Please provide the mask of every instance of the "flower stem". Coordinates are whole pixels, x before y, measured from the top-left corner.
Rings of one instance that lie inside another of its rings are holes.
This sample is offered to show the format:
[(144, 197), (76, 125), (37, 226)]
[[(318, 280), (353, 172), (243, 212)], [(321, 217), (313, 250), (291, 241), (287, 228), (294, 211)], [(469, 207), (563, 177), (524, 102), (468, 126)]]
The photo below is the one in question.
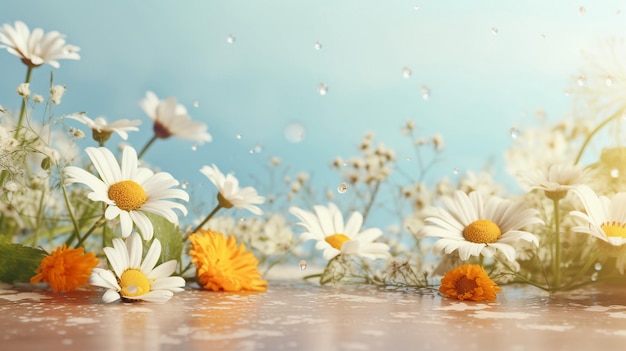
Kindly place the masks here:
[(365, 222), (365, 221), (368, 216), (371, 209), (373, 205), (381, 184), (380, 180), (376, 182), (376, 183), (370, 199), (363, 213), (363, 222)]
[(152, 137), (146, 144), (142, 149), (138, 155), (138, 159), (141, 159), (142, 157), (148, 149), (154, 142), (157, 138), (158, 138), (156, 134), (152, 136)]
[(80, 238), (78, 242), (75, 246), (75, 248), (79, 248), (90, 235), (99, 227), (103, 225), (106, 221), (105, 215), (103, 214), (92, 226), (85, 234), (84, 236)]
[(207, 223), (223, 206), (219, 203), (204, 220), (193, 230), (184, 237), (183, 242), (187, 240), (190, 235), (196, 232), (200, 229), (201, 229), (203, 225)]
[(561, 284), (561, 244), (560, 231), (559, 198), (553, 199), (553, 203), (555, 233), (555, 245), (553, 265), (554, 274), (554, 278), (555, 288), (558, 289)]
[[(25, 114), (26, 110), (27, 97), (23, 97), (22, 102), (19, 118), (16, 127), (14, 134), (14, 139), (17, 139)], [(29, 83), (30, 81), (32, 71), (33, 67), (29, 65), (27, 69), (26, 80), (25, 78), (25, 83)]]
[(619, 111), (612, 115), (608, 118), (602, 122), (593, 130), (589, 133), (577, 155), (575, 161), (574, 160), (574, 165), (578, 164), (581, 158), (584, 151), (588, 145), (594, 135), (601, 129), (611, 121), (623, 115), (623, 111), (619, 109)]

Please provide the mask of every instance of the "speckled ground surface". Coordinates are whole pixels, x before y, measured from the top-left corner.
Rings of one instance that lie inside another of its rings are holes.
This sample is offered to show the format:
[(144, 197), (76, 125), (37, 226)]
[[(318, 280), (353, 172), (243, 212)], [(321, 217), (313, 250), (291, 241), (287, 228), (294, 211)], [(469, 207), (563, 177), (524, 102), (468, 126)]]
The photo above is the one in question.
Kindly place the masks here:
[(566, 293), (550, 294), (531, 287), (519, 286), (504, 286), (496, 301), (487, 303), (465, 302), (446, 299), (431, 291), (397, 290), (365, 286), (320, 286), (300, 281), (271, 281), (267, 293), (215, 293), (190, 287), (165, 304), (135, 303), (104, 304), (100, 300), (102, 290), (92, 289), (61, 294), (30, 286), (4, 286), (0, 291), (0, 350), (324, 350), (528, 350), (626, 350), (626, 285), (599, 285)]

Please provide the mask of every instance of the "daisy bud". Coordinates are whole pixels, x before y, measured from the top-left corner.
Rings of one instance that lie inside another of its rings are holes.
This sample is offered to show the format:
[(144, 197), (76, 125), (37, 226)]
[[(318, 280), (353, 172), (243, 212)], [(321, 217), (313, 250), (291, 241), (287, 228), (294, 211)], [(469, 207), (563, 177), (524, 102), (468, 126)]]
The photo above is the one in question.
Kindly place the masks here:
[(19, 95), (26, 98), (26, 97), (30, 96), (31, 92), (29, 88), (29, 83), (21, 83), (17, 88), (16, 90)]
[(50, 88), (50, 97), (53, 103), (57, 105), (61, 103), (61, 99), (63, 95), (66, 91), (66, 86), (57, 85)]

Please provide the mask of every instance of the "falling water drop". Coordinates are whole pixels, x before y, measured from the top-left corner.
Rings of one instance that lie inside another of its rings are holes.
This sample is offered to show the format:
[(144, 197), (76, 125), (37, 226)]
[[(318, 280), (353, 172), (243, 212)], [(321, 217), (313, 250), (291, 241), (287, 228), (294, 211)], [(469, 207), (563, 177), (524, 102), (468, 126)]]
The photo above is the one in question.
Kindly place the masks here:
[(314, 44), (314, 46), (315, 50), (319, 50), (318, 51), (322, 49), (322, 45), (321, 42), (317, 41)]
[(431, 93), (430, 88), (426, 87), (428, 86), (423, 86), (420, 91), (420, 95), (421, 94), (423, 99), (425, 100), (429, 100), (430, 98)]
[(337, 188), (337, 192), (342, 193), (340, 194), (346, 193), (346, 192), (348, 189), (348, 185), (344, 182), (343, 182), (339, 184)]
[(302, 271), (306, 270), (307, 266), (307, 262), (305, 260), (301, 260), (299, 263), (299, 267), (301, 271)]
[(584, 6), (580, 6), (579, 9), (579, 14), (582, 16), (584, 16), (586, 12), (586, 8)]
[(253, 149), (255, 153), (261, 153), (263, 150), (263, 146), (261, 144), (257, 144)]
[(193, 104), (193, 106), (197, 108), (198, 106), (199, 108), (199, 101), (194, 101)]
[(420, 8), (420, 6), (418, 5), (414, 5), (413, 8), (415, 11), (419, 10)]
[(196, 151), (198, 149), (198, 145), (197, 144), (193, 144), (191, 147), (192, 151)]
[(245, 216), (241, 216), (243, 217), (240, 217), (239, 221), (241, 222), (245, 222), (246, 221), (246, 217)]
[(609, 87), (613, 85), (614, 81), (613, 76), (610, 75), (606, 77), (605, 82), (606, 86)]
[(189, 181), (183, 181), (181, 184), (181, 188), (183, 189), (187, 189), (189, 183), (187, 182)]
[(491, 31), (493, 35), (497, 35), (498, 33), (498, 28), (494, 27), (492, 27)]
[(510, 132), (511, 138), (515, 139), (519, 137), (520, 136), (520, 132), (518, 128), (514, 127), (513, 126), (510, 130)]
[(285, 126), (284, 133), (286, 140), (292, 143), (298, 143), (303, 141), (306, 135), (306, 130), (303, 124), (299, 122), (293, 121), (295, 122), (291, 122)]
[(227, 42), (230, 44), (233, 44), (235, 42), (236, 38), (235, 36), (231, 34), (231, 36), (230, 34), (227, 38)]
[(318, 90), (320, 95), (325, 96), (327, 94), (328, 90), (328, 86), (326, 84), (322, 83), (320, 85), (319, 83)]
[(241, 133), (237, 133), (236, 136), (237, 139), (240, 140), (242, 139), (242, 137)]
[(412, 70), (408, 67), (404, 67), (402, 71), (402, 74), (403, 78), (407, 79), (411, 77), (412, 73)]
[(598, 277), (598, 275), (599, 275), (597, 271), (595, 272), (593, 272), (591, 276), (591, 280), (594, 282), (597, 281)]
[(459, 170), (456, 166), (452, 171), (454, 175), (458, 175), (459, 174)]
[(614, 168), (610, 170), (610, 176), (613, 178), (618, 178), (620, 174), (620, 173), (619, 169), (615, 168)]
[(594, 268), (596, 271), (600, 271), (603, 267), (601, 263), (600, 262), (596, 262), (594, 266)]
[(581, 87), (585, 85), (586, 83), (586, 77), (582, 74), (578, 76), (577, 82), (578, 86), (582, 86)]

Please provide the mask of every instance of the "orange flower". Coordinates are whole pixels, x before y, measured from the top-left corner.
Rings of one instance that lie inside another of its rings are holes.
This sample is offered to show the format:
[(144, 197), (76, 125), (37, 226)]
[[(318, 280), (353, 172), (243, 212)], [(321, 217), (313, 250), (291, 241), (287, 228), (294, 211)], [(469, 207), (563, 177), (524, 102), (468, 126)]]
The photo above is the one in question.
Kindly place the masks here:
[(37, 274), (31, 278), (30, 283), (45, 282), (49, 284), (52, 290), (56, 292), (74, 290), (80, 286), (87, 284), (93, 268), (97, 265), (99, 261), (93, 252), (85, 253), (83, 248), (73, 249), (75, 248), (67, 248), (65, 244), (49, 255), (43, 258), (37, 270)]
[(209, 230), (200, 230), (189, 237), (191, 241), (192, 248), (189, 253), (191, 257), (191, 261), (196, 265), (198, 281), (206, 290), (235, 292), (244, 290), (257, 291), (267, 291), (267, 282), (261, 279), (261, 275), (258, 270), (258, 261), (251, 252), (247, 251), (244, 244), (237, 246), (236, 239), (232, 236), (226, 238), (222, 233)]
[(479, 265), (474, 265), (466, 264), (447, 272), (441, 281), (440, 292), (447, 297), (462, 300), (471, 300), (475, 301), (492, 300), (496, 300), (496, 293), (501, 291), (500, 287), (491, 280), (483, 268)]

